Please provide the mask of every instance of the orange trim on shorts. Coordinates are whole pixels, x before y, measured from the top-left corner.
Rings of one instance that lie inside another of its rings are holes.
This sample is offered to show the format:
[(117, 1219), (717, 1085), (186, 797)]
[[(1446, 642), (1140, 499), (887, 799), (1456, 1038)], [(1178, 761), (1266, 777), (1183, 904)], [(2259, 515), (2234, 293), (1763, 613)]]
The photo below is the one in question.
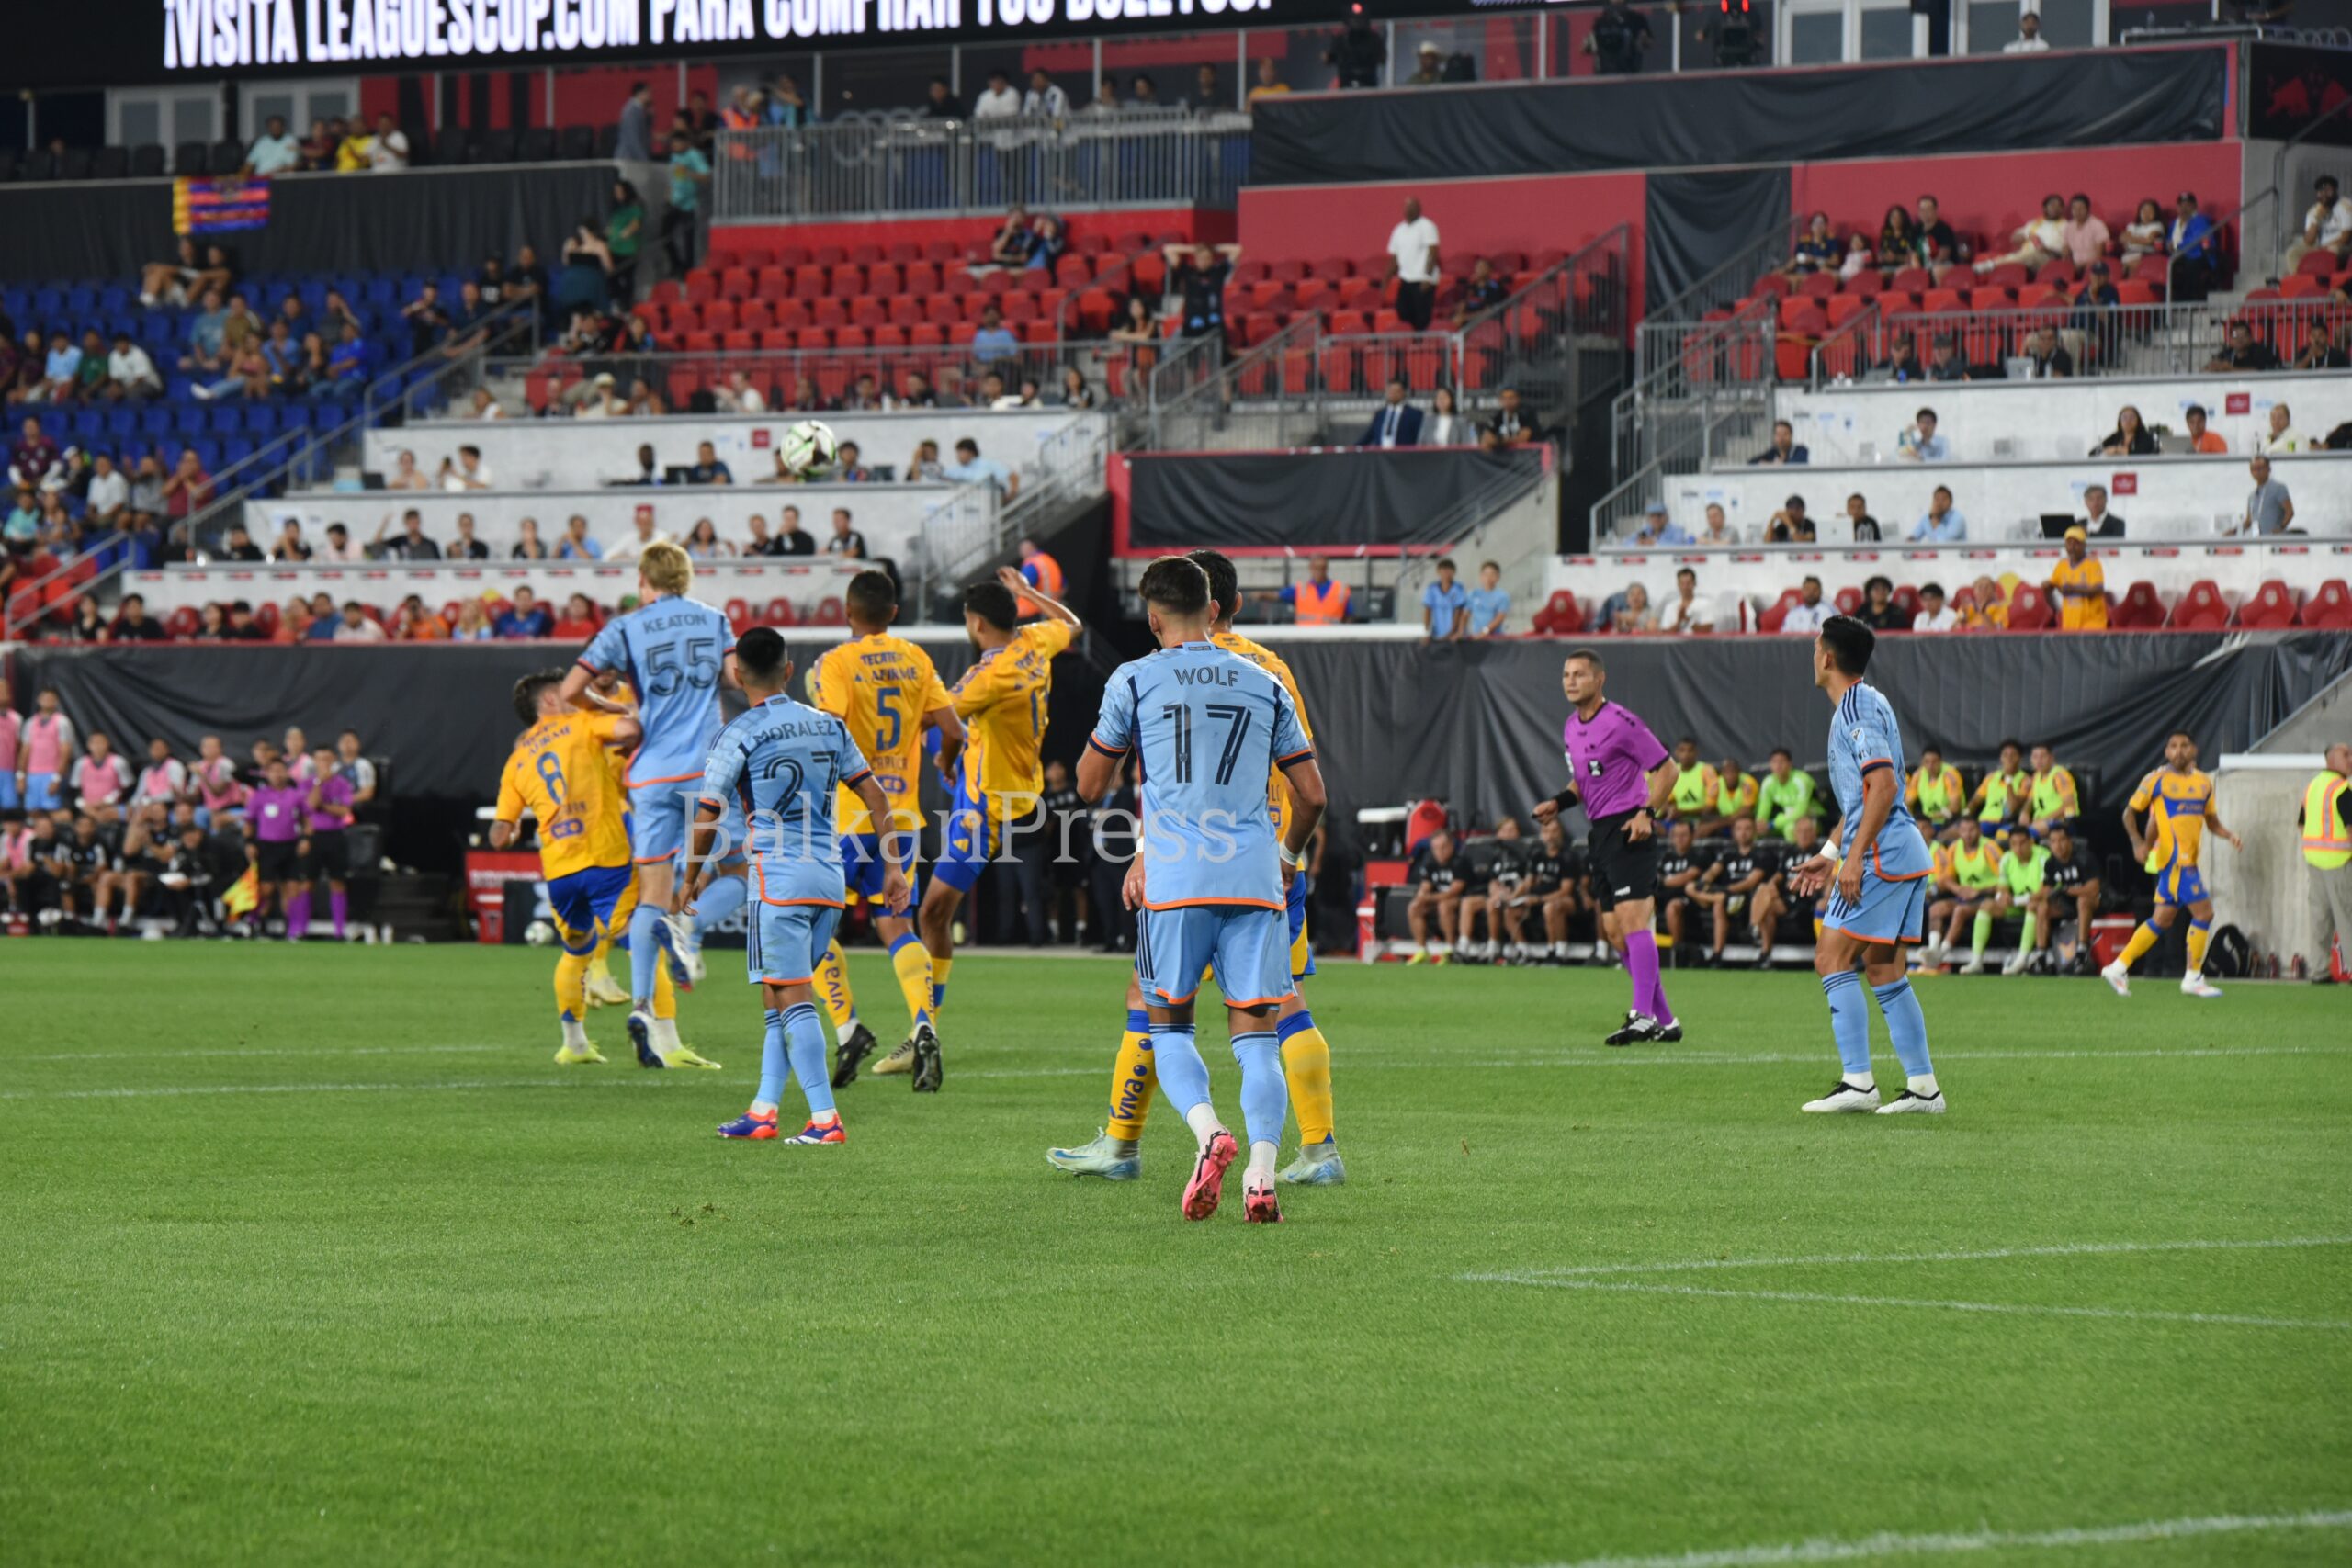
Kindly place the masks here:
[(1297, 994), (1295, 986), (1293, 990), (1280, 996), (1256, 998), (1225, 998), (1228, 1007), (1246, 1009), (1277, 1005)]
[(633, 789), (696, 779), (704, 776), (703, 772), (697, 771), (687, 774), (651, 779), (639, 779), (631, 776), (627, 780), (628, 787)]
[(1872, 845), (1871, 870), (1881, 881), (1891, 884), (1898, 884), (1928, 876), (1932, 872), (1932, 867), (1920, 872), (1899, 876), (1884, 873), (1880, 859), (1880, 845), (1875, 839)]
[(1824, 931), (1836, 931), (1854, 937), (1867, 945), (1891, 945), (1898, 947), (1908, 945), (1918, 945), (1923, 939), (1914, 939), (1907, 936), (1898, 936), (1892, 938), (1881, 938), (1863, 935), (1843, 925), (1824, 919), (1820, 923)]
[(813, 983), (813, 976), (803, 976), (796, 978), (784, 978), (762, 976), (757, 983), (767, 985), (789, 986), (794, 985), (808, 985)]
[(1192, 1001), (1198, 994), (1198, 987), (1180, 997), (1172, 996), (1159, 988), (1155, 986), (1152, 989), (1152, 995), (1158, 997), (1164, 1005), (1172, 1007), (1183, 1005)]
[(632, 865), (643, 865), (658, 863), (670, 863), (675, 859), (675, 855), (662, 855), (661, 856), (635, 858), (632, 862)]

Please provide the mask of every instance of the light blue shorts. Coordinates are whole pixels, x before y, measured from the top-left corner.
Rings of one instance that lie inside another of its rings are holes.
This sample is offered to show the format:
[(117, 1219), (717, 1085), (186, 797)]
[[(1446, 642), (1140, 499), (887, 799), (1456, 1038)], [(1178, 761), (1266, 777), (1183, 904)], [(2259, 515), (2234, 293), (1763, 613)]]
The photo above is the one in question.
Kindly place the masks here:
[(762, 901), (752, 904), (746, 926), (748, 979), (753, 986), (764, 983), (789, 985), (812, 983), (820, 962), (832, 943), (842, 910), (838, 906), (822, 904), (774, 904)]
[(1843, 931), (1867, 942), (1919, 944), (1924, 939), (1924, 923), (1931, 877), (1925, 874), (1900, 881), (1887, 880), (1866, 867), (1861, 877), (1859, 901), (1849, 902), (1833, 881), (1828, 889), (1822, 918), (1826, 928)]
[(1191, 1001), (1204, 971), (1211, 974), (1228, 1005), (1247, 1007), (1274, 1004), (1294, 994), (1287, 921), (1283, 911), (1246, 905), (1195, 905), (1137, 912), (1136, 971), (1148, 1004), (1166, 1006)]
[(61, 775), (56, 773), (31, 772), (27, 774), (24, 806), (28, 810), (56, 810), (63, 804), (59, 785)]
[(686, 826), (691, 818), (699, 790), (693, 781), (631, 786), (628, 791), (628, 823), (633, 858), (639, 865), (676, 861), (684, 849)]

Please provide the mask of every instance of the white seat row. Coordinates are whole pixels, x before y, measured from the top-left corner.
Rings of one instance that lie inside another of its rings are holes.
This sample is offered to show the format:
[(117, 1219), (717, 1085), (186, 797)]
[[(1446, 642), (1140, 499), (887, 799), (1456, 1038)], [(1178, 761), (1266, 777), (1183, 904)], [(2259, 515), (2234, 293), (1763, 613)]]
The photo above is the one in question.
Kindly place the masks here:
[[(257, 606), (326, 592), (339, 604), (353, 600), (381, 609), (394, 607), (413, 592), (436, 611), (448, 601), (489, 594), (510, 599), (517, 586), (526, 585), (557, 615), (572, 593), (583, 593), (605, 613), (639, 590), (635, 566), (587, 566), (504, 562), (444, 567), (276, 565), (177, 566), (124, 574), (124, 591), (142, 594), (152, 614), (167, 617), (174, 609), (243, 600)], [(842, 594), (858, 566), (827, 558), (802, 562), (724, 563), (697, 567), (692, 594), (720, 606), (740, 598), (757, 612), (773, 599), (786, 599), (803, 619), (812, 606)]]

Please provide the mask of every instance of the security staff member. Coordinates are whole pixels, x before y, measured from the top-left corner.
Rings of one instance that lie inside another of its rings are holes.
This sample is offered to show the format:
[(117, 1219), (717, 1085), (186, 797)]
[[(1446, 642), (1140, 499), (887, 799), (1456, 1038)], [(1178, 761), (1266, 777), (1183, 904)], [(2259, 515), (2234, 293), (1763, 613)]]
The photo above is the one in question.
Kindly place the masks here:
[(2315, 980), (2334, 984), (2328, 933), (2332, 930), (2334, 946), (2352, 960), (2352, 743), (2337, 742), (2324, 752), (2325, 769), (2309, 783), (2298, 818), (2303, 858), (2313, 867), (2324, 914), (2324, 925)]

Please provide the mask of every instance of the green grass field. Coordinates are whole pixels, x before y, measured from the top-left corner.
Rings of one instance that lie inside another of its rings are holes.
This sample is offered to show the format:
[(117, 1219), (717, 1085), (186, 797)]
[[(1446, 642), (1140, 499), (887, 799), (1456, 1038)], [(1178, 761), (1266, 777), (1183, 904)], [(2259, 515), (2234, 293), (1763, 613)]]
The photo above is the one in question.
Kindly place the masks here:
[[(1811, 974), (1669, 976), (1691, 1037), (1683, 1046), (1603, 1051), (1625, 993), (1614, 973), (1330, 966), (1309, 990), (1333, 1046), (1346, 1188), (1290, 1194), (1282, 1228), (1178, 1218), (1191, 1139), (1162, 1107), (1137, 1184), (1074, 1182), (1041, 1158), (1099, 1123), (1125, 975), (1112, 961), (968, 957), (954, 976), (943, 1096), (869, 1078), (844, 1094), (845, 1149), (721, 1145), (710, 1134), (755, 1081), (758, 1013), (728, 953), (684, 1010), (684, 1033), (727, 1071), (648, 1075), (629, 1066), (614, 1014), (592, 1021), (614, 1066), (558, 1069), (544, 953), (466, 948), (314, 949), (46, 941), (0, 946), (0, 1559), (8, 1563), (674, 1562), (1488, 1564), (1849, 1561), (1764, 1548), (1902, 1535), (1856, 1557), (1962, 1549), (1972, 1562), (2344, 1563), (2352, 1530), (2352, 1005), (2314, 987), (2243, 985), (2202, 1004), (2157, 981), (2125, 1004), (2095, 980), (1922, 981), (1951, 1116), (1804, 1118), (1795, 1108), (1836, 1075)], [(880, 958), (853, 961), (869, 1017), (903, 1022)], [(1219, 1042), (1204, 1051), (1231, 1120), (1237, 1075)]]

